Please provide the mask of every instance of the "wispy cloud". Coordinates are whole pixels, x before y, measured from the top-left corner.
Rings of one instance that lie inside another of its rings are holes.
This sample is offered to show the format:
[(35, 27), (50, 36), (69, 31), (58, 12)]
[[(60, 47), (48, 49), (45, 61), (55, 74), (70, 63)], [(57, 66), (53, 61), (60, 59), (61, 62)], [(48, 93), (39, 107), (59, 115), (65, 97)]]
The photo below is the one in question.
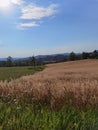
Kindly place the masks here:
[(57, 11), (56, 8), (59, 6), (56, 4), (51, 4), (50, 6), (46, 7), (39, 6), (34, 4), (31, 4), (22, 8), (22, 14), (20, 18), (23, 19), (32, 20), (30, 19), (35, 20), (33, 19), (37, 20), (47, 17), (54, 15)]
[(11, 0), (12, 5), (13, 4), (20, 5), (25, 1), (21, 0)]
[(34, 27), (41, 26), (36, 22), (30, 22), (26, 23), (19, 23), (18, 25), (18, 29), (21, 29), (19, 30), (24, 29)]
[(22, 22), (18, 23), (17, 24), (18, 29), (25, 29), (35, 27), (40, 26), (42, 20), (43, 22), (44, 20), (44, 18), (53, 17), (54, 17), (57, 12), (57, 10), (58, 4), (53, 4), (53, 3), (47, 6), (48, 7), (39, 5), (32, 3), (34, 2), (27, 2), (24, 0), (10, 0), (12, 4), (14, 4), (18, 6), (20, 6), (20, 14), (19, 21), (20, 21)]

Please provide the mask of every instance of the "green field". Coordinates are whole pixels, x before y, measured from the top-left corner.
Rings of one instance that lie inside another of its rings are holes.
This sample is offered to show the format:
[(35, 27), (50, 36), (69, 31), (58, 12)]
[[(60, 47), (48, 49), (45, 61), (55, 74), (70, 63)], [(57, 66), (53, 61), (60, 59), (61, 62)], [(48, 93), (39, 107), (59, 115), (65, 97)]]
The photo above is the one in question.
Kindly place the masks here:
[(44, 68), (44, 66), (37, 66), (35, 67), (30, 66), (26, 67), (0, 67), (0, 80), (4, 80), (2, 81), (6, 80), (10, 81), (9, 80), (18, 78), (22, 76), (34, 74), (35, 72), (42, 71)]
[(63, 107), (61, 110), (57, 111), (52, 110), (44, 106), (43, 106), (36, 104), (29, 104), (22, 102), (23, 101), (17, 102), (16, 99), (13, 103), (11, 102), (5, 103), (1, 101), (0, 104), (0, 130), (98, 130), (98, 110), (96, 109), (91, 108), (91, 109), (78, 110), (73, 107), (69, 106)]

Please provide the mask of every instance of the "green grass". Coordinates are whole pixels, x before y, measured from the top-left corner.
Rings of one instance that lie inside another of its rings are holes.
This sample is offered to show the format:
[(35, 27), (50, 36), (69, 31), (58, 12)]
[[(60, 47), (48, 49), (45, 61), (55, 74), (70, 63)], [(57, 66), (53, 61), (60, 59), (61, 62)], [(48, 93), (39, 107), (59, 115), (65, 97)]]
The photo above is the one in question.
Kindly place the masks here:
[(16, 101), (12, 102), (5, 103), (1, 101), (0, 104), (0, 130), (98, 130), (98, 110), (95, 108), (86, 109), (86, 108), (82, 110), (77, 110), (76, 108), (67, 106), (58, 111), (52, 110), (44, 106), (42, 106), (38, 104), (28, 104), (21, 101), (19, 102)]
[(36, 72), (40, 71), (44, 69), (44, 66), (38, 66), (34, 67), (30, 66), (31, 67), (0, 67), (0, 80), (4, 80), (2, 81), (6, 80), (10, 81), (9, 80), (18, 78), (22, 76), (34, 74)]

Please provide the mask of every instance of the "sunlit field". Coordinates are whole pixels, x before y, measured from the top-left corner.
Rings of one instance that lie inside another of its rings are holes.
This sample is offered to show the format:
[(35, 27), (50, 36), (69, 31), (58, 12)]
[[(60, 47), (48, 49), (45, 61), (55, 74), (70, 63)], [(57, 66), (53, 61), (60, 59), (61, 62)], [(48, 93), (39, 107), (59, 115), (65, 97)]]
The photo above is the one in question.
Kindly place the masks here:
[(22, 76), (21, 78), (14, 80), (9, 81), (11, 82), (5, 81), (0, 81), (0, 129), (3, 130), (97, 130), (98, 128), (98, 60), (82, 60), (80, 61), (72, 61), (63, 63), (53, 64), (47, 65), (45, 69), (44, 70), (33, 75), (26, 76)]

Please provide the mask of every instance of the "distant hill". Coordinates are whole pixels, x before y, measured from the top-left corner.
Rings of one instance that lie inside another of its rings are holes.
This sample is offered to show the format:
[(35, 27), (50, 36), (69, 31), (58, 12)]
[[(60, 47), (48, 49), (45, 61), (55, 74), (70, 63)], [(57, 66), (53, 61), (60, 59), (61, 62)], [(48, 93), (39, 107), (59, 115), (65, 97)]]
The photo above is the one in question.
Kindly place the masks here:
[[(12, 57), (12, 58), (14, 61), (19, 60), (25, 60), (29, 58), (30, 57)], [(0, 61), (6, 61), (8, 59), (6, 58), (0, 58)]]
[[(37, 59), (41, 59), (39, 58), (43, 59), (48, 57), (52, 57), (63, 56), (68, 56), (70, 54), (68, 53), (63, 53), (61, 54), (57, 54), (45, 55), (38, 55), (34, 57)], [(31, 57), (12, 57), (14, 61), (17, 60), (25, 60)], [(8, 59), (6, 58), (0, 58), (0, 61), (6, 61)]]
[(6, 58), (0, 58), (0, 61), (6, 61)]
[[(39, 55), (35, 56), (35, 57), (38, 62), (47, 63), (53, 63), (66, 61), (66, 58), (71, 54), (69, 53), (61, 53), (59, 54), (60, 53), (56, 54), (44, 55)], [(31, 57), (12, 57), (13, 61), (19, 61), (23, 60), (27, 60)], [(0, 61), (5, 61), (8, 59), (6, 58), (0, 58)], [(80, 53), (75, 53), (77, 56), (82, 54)], [(89, 52), (87, 53), (91, 53), (93, 52)], [(98, 50), (96, 50), (97, 51), (98, 53)]]
[(66, 56), (67, 58), (70, 53), (61, 53), (63, 54), (58, 54), (44, 55), (39, 55), (34, 57), (40, 62), (45, 63), (51, 63), (62, 62), (66, 60)]
[(70, 54), (68, 53), (62, 53), (60, 54), (56, 54), (44, 55), (39, 55), (35, 56), (37, 59), (42, 58), (46, 58), (47, 56), (51, 57), (49, 56), (54, 56), (52, 57), (60, 55), (68, 56)]

